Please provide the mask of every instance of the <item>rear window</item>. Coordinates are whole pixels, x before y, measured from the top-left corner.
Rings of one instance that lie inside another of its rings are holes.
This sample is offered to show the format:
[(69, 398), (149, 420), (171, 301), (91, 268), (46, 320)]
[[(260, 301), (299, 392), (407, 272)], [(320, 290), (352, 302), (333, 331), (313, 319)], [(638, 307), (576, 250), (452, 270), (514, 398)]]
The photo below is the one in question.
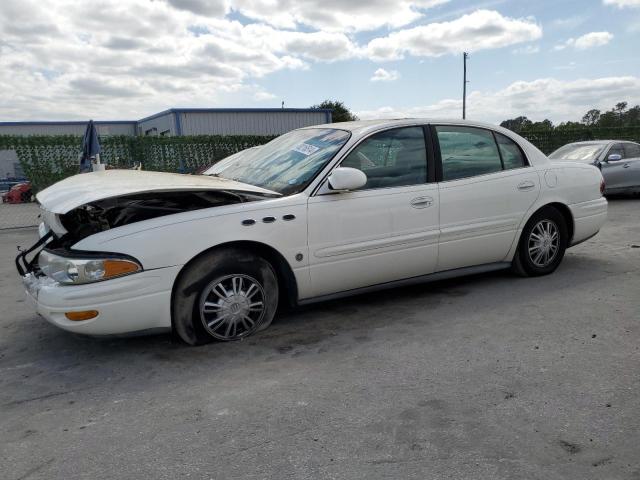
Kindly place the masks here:
[(502, 164), (500, 154), (491, 131), (472, 127), (450, 126), (437, 126), (436, 130), (441, 153), (443, 174), (443, 181), (460, 179), (502, 171)]

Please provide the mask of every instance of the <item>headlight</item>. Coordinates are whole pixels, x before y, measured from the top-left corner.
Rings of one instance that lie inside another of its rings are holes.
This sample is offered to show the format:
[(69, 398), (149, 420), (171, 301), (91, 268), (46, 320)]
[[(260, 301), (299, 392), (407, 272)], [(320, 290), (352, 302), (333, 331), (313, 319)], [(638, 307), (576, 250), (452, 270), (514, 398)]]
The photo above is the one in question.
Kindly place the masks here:
[(76, 258), (57, 255), (43, 249), (38, 258), (38, 264), (42, 272), (49, 277), (62, 284), (82, 284), (100, 281), (137, 272), (142, 270), (141, 265), (134, 260), (116, 257), (112, 258), (103, 258), (99, 257), (91, 258)]

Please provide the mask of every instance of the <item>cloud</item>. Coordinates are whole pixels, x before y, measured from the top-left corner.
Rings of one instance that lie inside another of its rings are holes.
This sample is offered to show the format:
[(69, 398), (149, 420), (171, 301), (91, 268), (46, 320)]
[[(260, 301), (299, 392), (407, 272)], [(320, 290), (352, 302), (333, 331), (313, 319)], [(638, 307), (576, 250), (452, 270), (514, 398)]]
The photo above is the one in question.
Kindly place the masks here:
[(375, 71), (373, 75), (370, 79), (370, 81), (375, 82), (389, 82), (394, 81), (400, 78), (399, 72), (395, 70), (388, 71), (383, 68), (380, 68)]
[[(0, 109), (3, 119), (64, 119), (90, 116), (104, 118), (138, 117), (174, 105), (188, 106), (235, 105), (249, 101), (264, 101), (268, 97), (253, 80), (281, 70), (308, 69), (311, 62), (330, 62), (354, 56), (358, 47), (344, 34), (339, 32), (300, 32), (281, 30), (262, 24), (245, 24), (229, 19), (195, 14), (192, 10), (213, 6), (207, 2), (189, 2), (98, 0), (91, 5), (70, 0), (58, 0), (43, 8), (40, 2), (29, 0), (1, 0), (0, 12), (0, 89), (11, 94), (0, 95)], [(217, 8), (213, 13), (222, 14), (222, 8)]]
[(262, 91), (257, 91), (253, 96), (254, 99), (258, 101), (263, 101), (272, 100), (278, 97), (270, 92)]
[(423, 17), (423, 11), (438, 5), (447, 3), (449, 0), (303, 0), (232, 0), (231, 8), (249, 18), (262, 21), (276, 27), (288, 29), (295, 29), (297, 25), (305, 25), (313, 28), (332, 31), (369, 31), (384, 27), (396, 28), (406, 25)]
[(552, 27), (564, 30), (569, 29), (573, 29), (585, 23), (589, 18), (585, 15), (576, 15), (564, 18), (560, 18), (554, 19), (551, 23)]
[(615, 6), (619, 8), (624, 8), (628, 7), (632, 8), (636, 8), (640, 7), (640, 0), (603, 0), (603, 4), (606, 5), (611, 5)]
[(387, 36), (374, 39), (369, 42), (366, 49), (369, 57), (375, 60), (391, 60), (403, 58), (405, 55), (435, 57), (452, 53), (459, 53), (463, 51), (476, 51), (493, 48), (498, 48), (518, 43), (536, 40), (542, 36), (542, 28), (529, 19), (515, 19), (503, 16), (496, 11), (484, 10), (479, 10), (449, 22), (435, 23), (414, 27), (391, 33)]
[[(580, 119), (589, 108), (609, 109), (617, 102), (625, 100), (632, 104), (640, 103), (640, 77), (626, 76), (624, 77), (608, 77), (592, 79), (580, 79), (567, 81), (550, 78), (544, 78), (528, 82), (524, 81), (515, 82), (498, 91), (472, 91), (467, 97), (467, 118), (498, 123), (503, 120), (523, 115), (535, 120), (550, 119), (555, 122)], [(444, 99), (430, 105), (406, 108), (383, 107), (373, 110), (356, 111), (357, 115), (362, 119), (379, 118), (421, 117), (442, 118), (461, 118), (462, 99)]]
[[(428, 10), (448, 0), (243, 0), (97, 0), (82, 3), (75, 0), (54, 0), (45, 4), (39, 0), (0, 0), (0, 75), (0, 109), (3, 119), (63, 119), (91, 117), (110, 118), (137, 118), (173, 106), (231, 106), (269, 100), (269, 95), (256, 81), (276, 72), (313, 69), (316, 64), (350, 60), (385, 60), (406, 55), (437, 56), (461, 51), (494, 48), (538, 39), (542, 30), (532, 19), (512, 19), (494, 11), (479, 10), (450, 21), (414, 26), (417, 21), (423, 22)], [(375, 81), (390, 81), (400, 76), (396, 71), (374, 74)], [(395, 28), (393, 32), (378, 33), (380, 28)], [(356, 32), (374, 30), (366, 35)]]
[(111, 36), (107, 42), (103, 44), (106, 48), (117, 50), (126, 50), (139, 49), (145, 47), (145, 42), (141, 40), (136, 38), (117, 36)]
[(108, 96), (127, 97), (136, 96), (139, 92), (135, 91), (138, 89), (138, 85), (132, 85), (128, 86), (121, 83), (112, 82), (96, 78), (87, 77), (83, 78), (76, 78), (69, 81), (69, 86), (73, 94), (77, 95)]
[(528, 55), (538, 53), (540, 52), (540, 48), (539, 45), (525, 45), (527, 46), (520, 47), (513, 50), (512, 53), (517, 54), (523, 54)]
[(604, 31), (602, 32), (591, 32), (576, 38), (570, 38), (565, 42), (554, 47), (555, 50), (562, 50), (568, 47), (572, 47), (581, 50), (587, 49), (608, 44), (613, 38), (613, 34)]
[(199, 15), (216, 16), (222, 17), (226, 14), (229, 8), (227, 2), (220, 0), (166, 0), (169, 4), (178, 9), (194, 13)]

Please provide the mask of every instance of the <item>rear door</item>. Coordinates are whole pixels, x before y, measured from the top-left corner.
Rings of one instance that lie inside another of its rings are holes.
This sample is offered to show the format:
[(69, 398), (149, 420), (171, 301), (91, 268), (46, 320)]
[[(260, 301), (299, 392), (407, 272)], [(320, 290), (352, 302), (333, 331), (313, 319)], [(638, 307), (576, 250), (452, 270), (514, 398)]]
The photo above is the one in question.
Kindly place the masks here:
[[(429, 180), (424, 127), (412, 126), (392, 129), (373, 134), (354, 148), (341, 163), (342, 166), (360, 169), (367, 175), (368, 183), (359, 190), (341, 193), (327, 192), (310, 197), (308, 204), (308, 225), (310, 277), (314, 297), (431, 273), (435, 270), (437, 258), (438, 226), (438, 188), (436, 183)], [(435, 169), (431, 168), (433, 178)]]
[(440, 199), (440, 232), (438, 271), (504, 261), (511, 247), (523, 217), (538, 197), (540, 190), (540, 184), (537, 171), (530, 167), (522, 150), (515, 142), (504, 135), (484, 128), (448, 125), (436, 125), (431, 128), (437, 155), (440, 159), (439, 185)]

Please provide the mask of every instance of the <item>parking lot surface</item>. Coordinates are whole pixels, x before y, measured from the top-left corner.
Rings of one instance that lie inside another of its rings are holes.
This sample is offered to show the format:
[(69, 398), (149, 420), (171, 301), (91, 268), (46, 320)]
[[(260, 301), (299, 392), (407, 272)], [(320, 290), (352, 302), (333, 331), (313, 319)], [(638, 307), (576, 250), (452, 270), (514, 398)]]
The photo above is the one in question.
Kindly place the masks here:
[(558, 271), (550, 276), (525, 280), (504, 272), (404, 288), (311, 306), (284, 314), (269, 330), (241, 342), (191, 347), (172, 342), (169, 335), (126, 339), (99, 339), (76, 336), (56, 329), (34, 314), (24, 295), (12, 263), (16, 244), (29, 245), (35, 238), (35, 229), (0, 232), (0, 479), (192, 478), (249, 479), (325, 478), (346, 479), (640, 479), (640, 199), (611, 200), (609, 219), (599, 235), (569, 251)]
[(41, 220), (39, 219), (40, 211), (39, 206), (35, 203), (26, 203), (18, 204), (0, 203), (0, 236), (3, 230), (7, 229), (25, 227), (31, 227), (37, 225)]

